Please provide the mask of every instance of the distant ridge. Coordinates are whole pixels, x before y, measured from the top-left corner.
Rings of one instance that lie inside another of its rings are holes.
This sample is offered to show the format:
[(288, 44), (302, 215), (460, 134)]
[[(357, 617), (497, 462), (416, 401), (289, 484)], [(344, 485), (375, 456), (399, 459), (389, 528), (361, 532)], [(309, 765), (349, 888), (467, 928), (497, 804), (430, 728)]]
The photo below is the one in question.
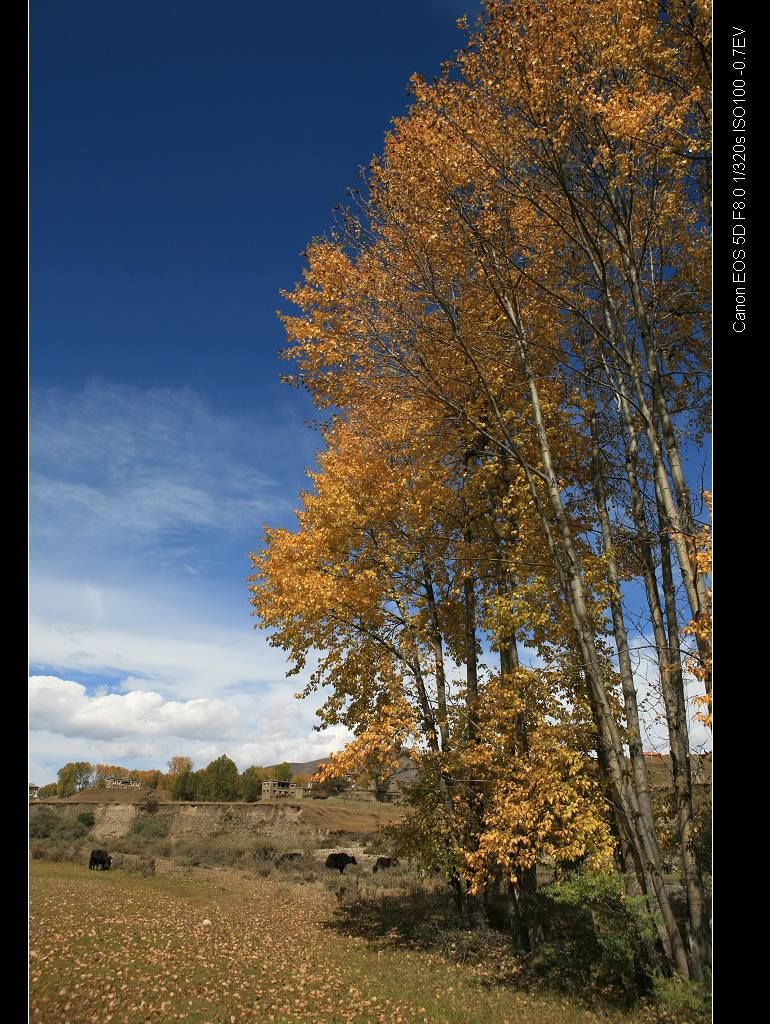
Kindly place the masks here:
[[(291, 769), (293, 775), (311, 775), (318, 771), (321, 766), (330, 759), (327, 757), (305, 762), (282, 762), (279, 764), (288, 764)], [(279, 765), (275, 764), (266, 766), (267, 770), (276, 769)]]
[[(400, 757), (399, 768), (392, 775), (398, 782), (407, 784), (415, 782), (417, 777), (417, 771), (411, 758), (403, 755)], [(288, 764), (292, 771), (293, 775), (311, 775), (317, 772), (321, 766), (329, 760), (328, 757), (306, 762), (281, 762), (281, 764)], [(268, 770), (277, 768), (278, 765), (266, 766)]]

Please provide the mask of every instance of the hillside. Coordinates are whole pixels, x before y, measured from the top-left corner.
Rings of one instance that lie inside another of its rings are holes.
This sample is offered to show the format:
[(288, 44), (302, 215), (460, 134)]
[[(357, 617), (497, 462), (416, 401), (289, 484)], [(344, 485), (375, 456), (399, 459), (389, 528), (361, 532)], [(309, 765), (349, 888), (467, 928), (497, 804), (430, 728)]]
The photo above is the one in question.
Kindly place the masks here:
[[(390, 777), (400, 784), (407, 784), (415, 782), (417, 773), (411, 758), (404, 755), (399, 758), (399, 769)], [(304, 762), (287, 762), (294, 775), (313, 775), (329, 758), (320, 758), (315, 760)], [(267, 770), (275, 769), (279, 765), (268, 765)]]
[[(303, 775), (308, 776), (313, 774), (318, 771), (321, 766), (329, 759), (327, 758), (320, 758), (315, 760), (304, 762), (282, 762), (282, 764), (288, 763), (293, 775)], [(279, 764), (265, 766), (267, 770), (273, 770), (279, 767)]]
[[(369, 802), (365, 803), (331, 796), (325, 800), (262, 800), (251, 803), (235, 802), (159, 802), (154, 818), (167, 821), (169, 836), (206, 836), (230, 833), (234, 834), (287, 836), (341, 834), (368, 834), (376, 832), (379, 826), (401, 820), (407, 812), (402, 806)], [(54, 808), (66, 819), (74, 821), (80, 810), (89, 809), (95, 813), (94, 836), (105, 840), (127, 834), (142, 812), (136, 790), (130, 795), (121, 791), (92, 790), (64, 800), (35, 801), (33, 806)]]
[(52, 797), (34, 800), (34, 804), (51, 802), (58, 803), (97, 803), (134, 804), (142, 801), (151, 796), (160, 802), (170, 801), (171, 797), (168, 791), (161, 789), (154, 790), (148, 787), (126, 789), (116, 788), (88, 788), (72, 794), (64, 798)]
[[(652, 790), (671, 789), (671, 759), (669, 754), (645, 754)], [(691, 767), (694, 787), (698, 788), (710, 787), (712, 777), (712, 753), (691, 754)]]

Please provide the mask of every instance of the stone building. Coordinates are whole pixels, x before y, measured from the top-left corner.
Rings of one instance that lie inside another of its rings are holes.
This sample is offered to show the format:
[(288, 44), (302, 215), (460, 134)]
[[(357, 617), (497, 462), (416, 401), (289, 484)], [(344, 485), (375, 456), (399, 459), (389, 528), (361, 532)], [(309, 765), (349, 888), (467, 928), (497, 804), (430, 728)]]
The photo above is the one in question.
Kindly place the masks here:
[(300, 799), (305, 795), (301, 784), (284, 780), (265, 780), (262, 784), (262, 799), (272, 799), (281, 798)]

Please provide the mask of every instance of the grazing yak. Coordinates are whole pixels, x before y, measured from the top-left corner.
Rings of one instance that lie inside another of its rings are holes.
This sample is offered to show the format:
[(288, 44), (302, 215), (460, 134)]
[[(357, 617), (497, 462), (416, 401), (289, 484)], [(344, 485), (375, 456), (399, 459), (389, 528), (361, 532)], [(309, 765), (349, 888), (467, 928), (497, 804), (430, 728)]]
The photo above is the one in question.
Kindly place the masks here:
[(298, 852), (292, 852), (288, 853), (285, 853), (280, 856), (277, 861), (279, 865), (284, 863), (298, 860), (302, 857), (302, 853)]
[(94, 870), (98, 869), (105, 870), (109, 870), (112, 862), (112, 858), (106, 850), (96, 849), (91, 851), (88, 868)]
[(341, 875), (348, 864), (357, 865), (356, 858), (345, 853), (333, 853), (328, 856), (325, 863), (326, 869), (338, 869)]
[(379, 856), (373, 868), (373, 872), (377, 872), (379, 870), (399, 866), (399, 860), (395, 858)]

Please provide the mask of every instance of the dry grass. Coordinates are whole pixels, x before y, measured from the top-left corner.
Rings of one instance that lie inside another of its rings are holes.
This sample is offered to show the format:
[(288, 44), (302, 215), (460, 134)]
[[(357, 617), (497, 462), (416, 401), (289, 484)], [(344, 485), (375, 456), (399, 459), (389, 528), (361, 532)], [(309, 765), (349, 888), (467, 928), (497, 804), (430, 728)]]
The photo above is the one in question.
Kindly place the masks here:
[(325, 800), (304, 799), (297, 804), (301, 809), (301, 821), (307, 825), (326, 830), (356, 833), (375, 832), (379, 826), (402, 820), (408, 810), (403, 806), (373, 802), (358, 802), (337, 797), (330, 797)]
[(160, 789), (155, 790), (148, 787), (119, 789), (115, 788), (92, 788), (80, 791), (64, 798), (53, 797), (30, 800), (30, 808), (51, 803), (60, 805), (87, 804), (127, 804), (140, 803), (149, 797), (156, 799), (161, 802), (170, 801), (170, 795), (167, 791)]
[(387, 934), (366, 938), (350, 929), (347, 894), (354, 882), (346, 876), (298, 885), (288, 875), (263, 878), (229, 870), (195, 870), (190, 877), (126, 875), (120, 872), (90, 872), (80, 865), (31, 863), (30, 974), (30, 1021), (34, 1024), (126, 1024), (185, 1021), (195, 1024), (236, 1024), (254, 1022), (280, 1024), (587, 1024), (639, 1021), (618, 1013), (602, 1016), (563, 1000), (528, 994), (495, 982), (495, 969), (484, 969), (396, 941)]

